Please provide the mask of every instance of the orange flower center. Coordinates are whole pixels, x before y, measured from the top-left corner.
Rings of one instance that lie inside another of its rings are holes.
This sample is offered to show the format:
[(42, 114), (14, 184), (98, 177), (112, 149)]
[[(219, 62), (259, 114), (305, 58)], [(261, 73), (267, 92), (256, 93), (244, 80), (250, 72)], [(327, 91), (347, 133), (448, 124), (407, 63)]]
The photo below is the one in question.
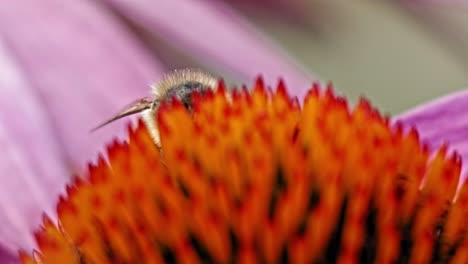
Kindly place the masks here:
[(226, 98), (224, 84), (220, 83), (217, 92), (202, 97), (194, 95), (195, 106), (192, 115), (179, 103), (161, 106), (157, 118), (161, 137), (162, 151), (157, 150), (141, 121), (135, 130), (129, 129), (129, 143), (114, 142), (109, 148), (107, 162), (101, 156), (96, 165), (90, 166), (88, 176), (78, 179), (68, 188), (66, 197), (61, 197), (57, 207), (59, 223), (54, 223), (45, 216), (42, 228), (36, 234), (39, 250), (32, 256), (21, 252), (22, 263), (274, 263), (278, 262), (301, 263), (348, 263), (369, 262), (382, 263), (409, 262), (413, 263), (442, 262), (466, 263), (468, 259), (468, 243), (464, 221), (468, 211), (468, 187), (464, 184), (455, 199), (461, 164), (460, 159), (456, 154), (446, 158), (446, 148), (442, 147), (432, 158), (419, 141), (416, 130), (405, 134), (400, 127), (390, 128), (388, 120), (384, 118), (363, 99), (350, 111), (345, 99), (335, 96), (330, 88), (323, 94), (317, 85), (308, 93), (301, 108), (297, 101), (290, 99), (282, 81), (274, 92), (266, 91), (260, 79), (252, 90), (233, 91), (231, 100)]

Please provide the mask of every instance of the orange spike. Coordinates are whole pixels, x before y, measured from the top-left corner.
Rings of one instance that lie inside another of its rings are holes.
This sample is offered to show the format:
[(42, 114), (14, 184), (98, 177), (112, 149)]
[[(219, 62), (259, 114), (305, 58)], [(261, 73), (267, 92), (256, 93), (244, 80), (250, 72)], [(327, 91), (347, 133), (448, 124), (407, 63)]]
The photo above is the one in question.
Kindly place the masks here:
[(37, 262), (34, 259), (25, 252), (21, 250), (18, 253), (20, 261), (22, 262), (20, 263), (29, 264), (34, 264)]
[(310, 95), (318, 97), (320, 94), (321, 85), (320, 84), (318, 81), (314, 81), (316, 82), (313, 82), (311, 90), (308, 91), (308, 95), (309, 93)]
[(222, 79), (220, 79), (218, 83), (217, 90), (216, 88), (216, 93), (219, 94), (223, 95), (225, 94), (227, 89), (226, 90), (226, 85), (224, 80)]
[(284, 97), (289, 97), (286, 90), (286, 86), (283, 79), (279, 79), (276, 90), (276, 93)]
[(264, 81), (262, 76), (260, 74), (256, 79), (254, 88), (252, 89), (255, 90), (259, 89), (260, 91), (264, 91), (265, 89)]
[(468, 185), (464, 183), (454, 201), (462, 161), (458, 154), (448, 155), (444, 146), (430, 160), (427, 146), (421, 143), (416, 129), (405, 132), (402, 125), (398, 123), (394, 126), (363, 98), (352, 111), (348, 107), (346, 99), (336, 95), (330, 83), (322, 93), (319, 82), (313, 84), (304, 101), (302, 110), (298, 101), (289, 97), (284, 81), (280, 80), (274, 93), (266, 89), (260, 76), (250, 93), (245, 87), (240, 91), (227, 92), (224, 82), (219, 83), (216, 92), (194, 95), (195, 107), (191, 114), (176, 100), (162, 104), (155, 113), (161, 138), (161, 150), (157, 147), (140, 119), (136, 128), (127, 127), (128, 142), (113, 141), (107, 148), (107, 160), (101, 154), (93, 165), (89, 165), (87, 175), (76, 178), (57, 202), (58, 225), (45, 216), (41, 228), (35, 235), (40, 251), (29, 255), (22, 252), (18, 254), (23, 263), (162, 263), (166, 262), (201, 263), (211, 262), (220, 263), (272, 263), (286, 261), (297, 263), (358, 263), (363, 260), (378, 263), (394, 263), (407, 260), (418, 263), (436, 259), (441, 262), (466, 263), (468, 232), (464, 221), (468, 215)]

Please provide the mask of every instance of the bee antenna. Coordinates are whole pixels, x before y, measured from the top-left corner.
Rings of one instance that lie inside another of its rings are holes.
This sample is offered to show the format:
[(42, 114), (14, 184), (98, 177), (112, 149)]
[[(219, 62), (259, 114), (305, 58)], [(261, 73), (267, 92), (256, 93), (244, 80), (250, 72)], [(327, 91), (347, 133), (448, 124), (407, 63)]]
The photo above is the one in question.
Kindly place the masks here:
[(144, 97), (146, 98), (141, 98), (137, 100), (136, 100), (129, 104), (111, 118), (101, 124), (90, 130), (90, 134), (91, 133), (117, 120), (127, 116), (142, 112), (143, 111), (149, 109), (153, 109), (154, 105), (154, 99), (149, 97)]

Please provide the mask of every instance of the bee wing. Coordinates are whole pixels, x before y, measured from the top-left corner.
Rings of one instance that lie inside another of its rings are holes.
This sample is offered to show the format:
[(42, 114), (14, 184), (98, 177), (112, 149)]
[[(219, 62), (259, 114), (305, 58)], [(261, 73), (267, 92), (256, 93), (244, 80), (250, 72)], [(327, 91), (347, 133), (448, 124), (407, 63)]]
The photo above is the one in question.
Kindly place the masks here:
[(111, 118), (99, 125), (92, 129), (90, 132), (93, 132), (102, 127), (117, 120), (130, 115), (138, 113), (151, 108), (153, 103), (154, 98), (146, 97), (134, 101), (125, 107)]

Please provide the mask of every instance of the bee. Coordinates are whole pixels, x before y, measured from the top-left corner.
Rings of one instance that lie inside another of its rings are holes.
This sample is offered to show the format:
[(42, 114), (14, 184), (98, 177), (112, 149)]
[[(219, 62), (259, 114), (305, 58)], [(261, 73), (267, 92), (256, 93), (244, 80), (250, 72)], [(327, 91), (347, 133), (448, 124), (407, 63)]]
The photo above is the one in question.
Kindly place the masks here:
[(138, 99), (129, 104), (109, 119), (91, 130), (94, 131), (124, 117), (139, 113), (141, 113), (144, 122), (152, 138), (157, 146), (160, 147), (160, 141), (159, 132), (155, 116), (161, 103), (166, 102), (174, 98), (180, 101), (188, 111), (192, 111), (192, 94), (195, 92), (202, 94), (208, 90), (215, 90), (219, 79), (210, 74), (197, 69), (182, 69), (180, 70), (175, 70), (167, 75), (160, 81), (151, 86), (151, 96)]

